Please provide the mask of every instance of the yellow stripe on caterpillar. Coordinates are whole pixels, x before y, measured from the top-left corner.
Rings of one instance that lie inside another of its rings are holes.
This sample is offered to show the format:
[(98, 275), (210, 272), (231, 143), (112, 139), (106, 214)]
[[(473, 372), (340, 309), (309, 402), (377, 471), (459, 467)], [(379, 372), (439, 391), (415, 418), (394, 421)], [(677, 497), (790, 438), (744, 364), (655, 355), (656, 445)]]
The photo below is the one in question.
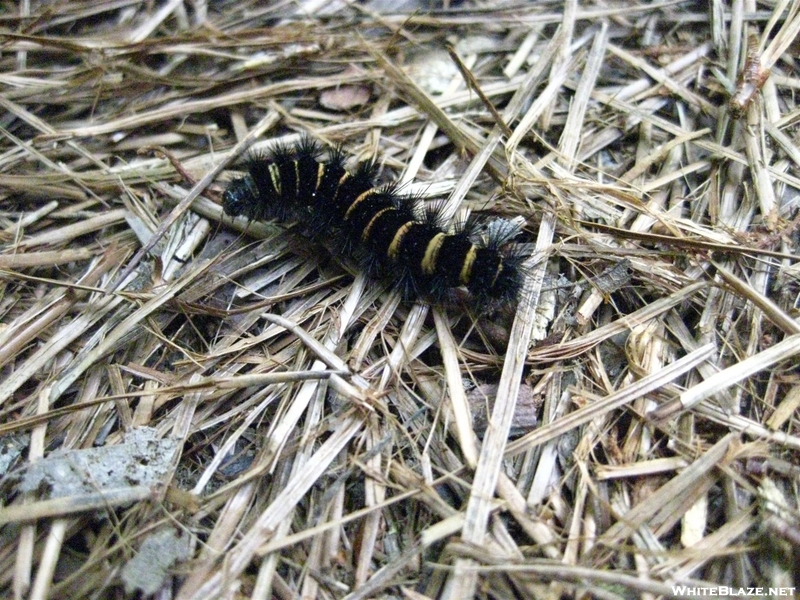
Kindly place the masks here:
[(503, 270), (503, 263), (499, 262), (494, 276), (491, 282), (491, 286), (489, 287), (494, 287), (494, 286)]
[(273, 188), (278, 196), (282, 195), (281, 177), (278, 165), (275, 163), (271, 163), (268, 168)]
[(470, 281), (472, 272), (472, 268), (477, 256), (477, 248), (472, 244), (464, 259), (464, 262), (461, 269), (459, 279), (462, 285), (468, 285)]
[(318, 192), (320, 184), (324, 176), (326, 168), (326, 164), (321, 162), (318, 164), (317, 175), (315, 183), (314, 192), (314, 196)]
[(422, 260), (421, 267), (422, 272), (427, 275), (433, 274), (435, 270), (439, 252), (444, 241), (447, 236), (445, 233), (438, 233), (430, 241), (427, 246)]
[(338, 198), (338, 194), (341, 187), (347, 180), (351, 176), (349, 172), (345, 172), (339, 180), (337, 186), (332, 195), (330, 204), (335, 204)]
[(368, 223), (363, 232), (361, 236), (362, 242), (366, 243), (369, 239), (371, 229), (376, 221), (384, 214), (390, 211), (396, 211), (396, 209), (388, 207), (377, 212)]
[(378, 188), (373, 187), (362, 193), (354, 200), (348, 208), (344, 216), (344, 220), (347, 221), (359, 203), (370, 196), (375, 194), (378, 192)]
[(397, 261), (399, 249), (403, 239), (408, 231), (416, 223), (413, 221), (409, 221), (400, 226), (394, 236), (389, 246), (387, 253), (390, 259)]

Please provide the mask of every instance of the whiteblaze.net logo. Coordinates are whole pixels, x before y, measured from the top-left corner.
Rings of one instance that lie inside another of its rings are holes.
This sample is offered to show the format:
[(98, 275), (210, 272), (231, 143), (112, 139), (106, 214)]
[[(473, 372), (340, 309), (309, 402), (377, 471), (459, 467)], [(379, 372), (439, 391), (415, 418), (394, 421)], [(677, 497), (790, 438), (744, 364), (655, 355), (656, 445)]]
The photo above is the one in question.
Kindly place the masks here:
[(705, 596), (728, 597), (760, 597), (764, 596), (769, 597), (794, 597), (796, 588), (792, 587), (765, 588), (763, 587), (730, 587), (726, 586), (708, 587), (672, 586), (672, 591), (675, 596), (686, 596), (690, 597)]

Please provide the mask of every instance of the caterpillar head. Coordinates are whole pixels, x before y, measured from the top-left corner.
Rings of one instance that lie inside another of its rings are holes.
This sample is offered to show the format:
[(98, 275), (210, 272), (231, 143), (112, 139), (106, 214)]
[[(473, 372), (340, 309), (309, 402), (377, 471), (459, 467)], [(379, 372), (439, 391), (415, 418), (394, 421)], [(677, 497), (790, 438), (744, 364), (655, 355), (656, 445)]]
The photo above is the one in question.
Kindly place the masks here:
[(245, 176), (234, 180), (229, 184), (222, 196), (222, 207), (225, 214), (233, 217), (240, 216), (244, 216), (251, 220), (260, 218), (259, 203), (259, 195), (254, 180), (249, 176)]

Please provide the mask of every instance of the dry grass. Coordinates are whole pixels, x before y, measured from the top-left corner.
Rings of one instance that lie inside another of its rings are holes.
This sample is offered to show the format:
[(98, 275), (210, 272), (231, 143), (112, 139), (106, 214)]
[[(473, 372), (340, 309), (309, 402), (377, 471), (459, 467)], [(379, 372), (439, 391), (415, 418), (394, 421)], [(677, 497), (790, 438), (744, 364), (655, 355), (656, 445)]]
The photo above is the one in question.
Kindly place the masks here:
[[(153, 594), (158, 598), (523, 598), (672, 596), (675, 585), (790, 588), (800, 583), (800, 408), (798, 299), (800, 200), (798, 2), (494, 3), (401, 14), (357, 3), (153, 2), (83, 0), (1, 6), (0, 217), (0, 383), (3, 489), (0, 596), (11, 598), (117, 598)], [(527, 220), (522, 242), (531, 254), (526, 292), (516, 314), (479, 315), (401, 302), (396, 293), (354, 274), (288, 228), (222, 219), (218, 196), (246, 148), (293, 140), (301, 132), (344, 148), (353, 161), (377, 157), (385, 180), (415, 181), (424, 195), (446, 197), (449, 216), (466, 208)]]

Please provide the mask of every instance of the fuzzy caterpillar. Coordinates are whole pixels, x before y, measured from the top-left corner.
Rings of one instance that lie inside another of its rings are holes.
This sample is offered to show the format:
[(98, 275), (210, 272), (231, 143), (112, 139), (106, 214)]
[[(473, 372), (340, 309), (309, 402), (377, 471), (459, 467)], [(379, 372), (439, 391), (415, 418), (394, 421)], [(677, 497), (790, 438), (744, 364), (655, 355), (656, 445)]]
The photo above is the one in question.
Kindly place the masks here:
[(250, 155), (246, 163), (247, 175), (231, 182), (223, 193), (223, 209), (228, 216), (243, 216), (251, 220), (274, 220), (280, 222), (298, 222), (317, 240), (335, 240), (343, 255), (360, 263), (370, 276), (398, 281), (406, 297), (417, 297), (433, 303), (445, 303), (453, 299), (455, 288), (466, 288), (476, 306), (515, 303), (522, 285), (521, 266), (525, 257), (508, 244), (519, 233), (519, 224), (503, 220), (481, 221), (470, 218), (448, 231), (440, 211), (435, 208), (422, 209), (419, 197), (400, 193), (396, 186), (375, 186), (375, 164), (365, 163), (352, 172), (344, 168), (345, 157), (340, 149), (333, 149), (324, 160), (322, 148), (306, 137), (293, 147), (277, 146), (267, 153)]

